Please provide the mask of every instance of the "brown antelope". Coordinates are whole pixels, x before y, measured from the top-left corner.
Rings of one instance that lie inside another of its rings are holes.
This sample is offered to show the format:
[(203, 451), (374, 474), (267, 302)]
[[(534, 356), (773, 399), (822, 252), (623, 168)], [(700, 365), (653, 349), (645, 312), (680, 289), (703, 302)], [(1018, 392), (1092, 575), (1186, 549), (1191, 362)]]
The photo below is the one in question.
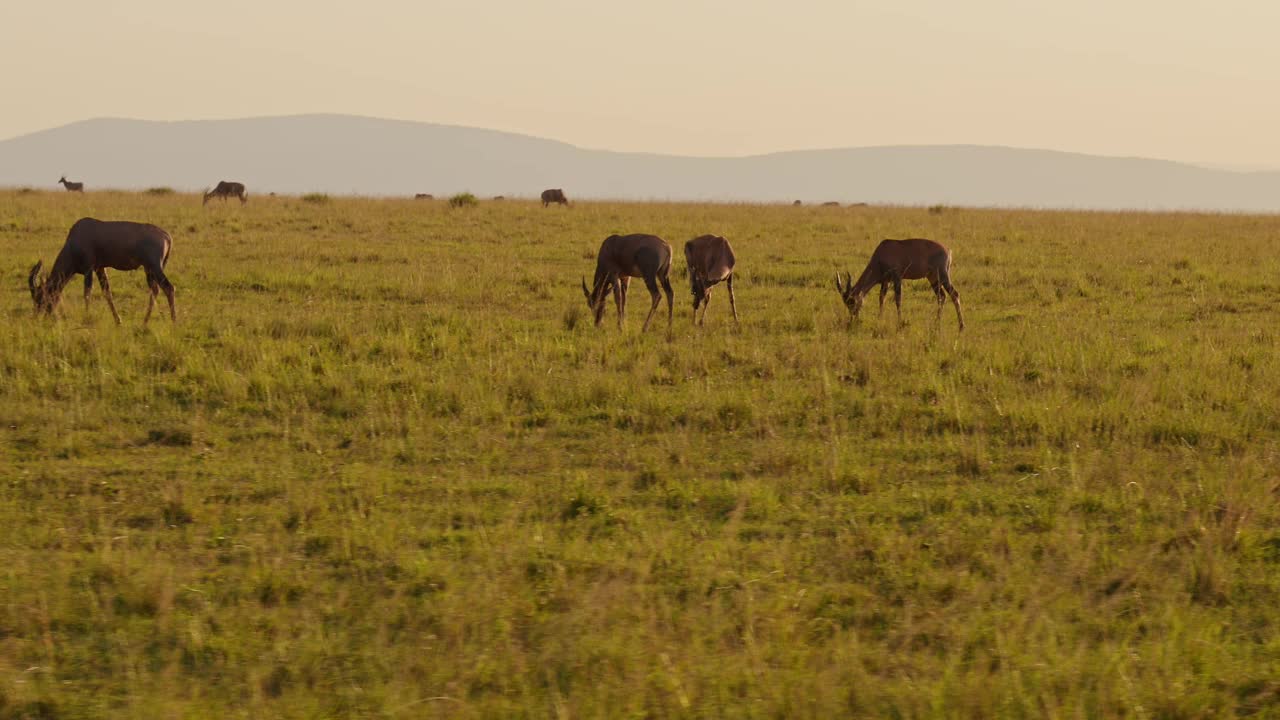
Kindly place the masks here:
[(901, 322), (901, 280), (927, 279), (936, 295), (939, 319), (948, 294), (956, 309), (960, 329), (965, 328), (959, 295), (950, 281), (951, 253), (944, 245), (927, 239), (914, 238), (901, 240), (885, 239), (877, 246), (868, 264), (855, 283), (850, 272), (842, 287), (840, 273), (836, 272), (836, 286), (850, 314), (850, 323), (856, 319), (868, 292), (876, 285), (880, 285), (880, 309), (882, 314), (888, 286), (892, 282), (894, 289), (894, 299), (900, 326)]
[(666, 295), (669, 315), (668, 326), (670, 330), (673, 313), (673, 294), (669, 279), (672, 252), (668, 243), (657, 236), (645, 234), (612, 235), (604, 240), (598, 254), (592, 289), (588, 291), (584, 277), (581, 288), (594, 315), (595, 326), (599, 326), (603, 320), (608, 293), (612, 291), (618, 311), (618, 328), (622, 328), (625, 312), (627, 291), (631, 277), (642, 277), (652, 297), (652, 306), (641, 331), (646, 331), (652, 318), (660, 303), (659, 282)]
[(413, 199), (420, 200), (434, 200), (434, 195), (427, 193), (416, 193)]
[(552, 203), (556, 203), (567, 206), (568, 201), (562, 189), (546, 189), (541, 194), (541, 200), (544, 208)]
[(219, 181), (216, 187), (203, 195), (203, 205), (207, 205), (208, 200), (212, 197), (219, 197), (226, 201), (228, 197), (238, 197), (242, 205), (247, 202), (246, 190), (244, 184), (238, 182), (224, 181)]
[[(735, 256), (729, 243), (725, 238), (713, 235), (703, 235), (687, 242), (684, 246), (684, 250), (693, 298), (694, 319), (701, 325), (704, 320), (710, 297), (712, 287), (722, 281), (726, 284), (734, 320), (737, 322), (736, 300), (733, 289), (733, 273), (735, 265)], [(703, 308), (702, 317), (698, 318), (698, 309), (701, 304)]]
[(158, 290), (163, 289), (167, 297), (172, 319), (176, 321), (173, 286), (163, 272), (173, 241), (167, 232), (153, 225), (123, 221), (101, 221), (91, 218), (82, 218), (73, 225), (62, 248), (46, 278), (36, 283), (43, 261), (37, 262), (30, 272), (28, 280), (37, 313), (41, 311), (51, 314), (60, 301), (62, 290), (74, 274), (83, 274), (85, 306), (88, 313), (92, 277), (96, 274), (116, 323), (122, 322), (113, 301), (105, 270), (109, 268), (127, 271), (143, 267), (151, 294), (144, 323), (149, 320)]
[(60, 178), (59, 182), (64, 186), (67, 191), (72, 192), (83, 192), (84, 188), (83, 182), (73, 182), (66, 180), (65, 175)]

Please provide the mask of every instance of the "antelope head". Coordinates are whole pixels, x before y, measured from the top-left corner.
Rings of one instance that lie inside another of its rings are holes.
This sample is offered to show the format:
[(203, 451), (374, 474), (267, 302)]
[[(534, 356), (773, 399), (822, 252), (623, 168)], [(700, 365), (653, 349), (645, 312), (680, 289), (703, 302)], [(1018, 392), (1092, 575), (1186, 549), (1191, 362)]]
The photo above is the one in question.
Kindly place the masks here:
[(610, 284), (606, 282), (601, 282), (592, 290), (588, 290), (584, 277), (582, 280), (582, 289), (588, 304), (594, 315), (594, 322), (597, 327), (602, 323), (606, 305), (607, 294), (606, 291)]
[(51, 312), (54, 304), (53, 300), (50, 296), (47, 278), (40, 280), (39, 275), (42, 265), (42, 261), (38, 261), (31, 270), (28, 277), (28, 282), (36, 313), (43, 311), (47, 313)]
[(691, 269), (689, 274), (690, 276), (690, 288), (693, 299), (693, 310), (696, 311), (702, 303), (707, 301), (710, 293), (710, 289), (701, 275)]
[(841, 298), (850, 314), (850, 322), (853, 322), (857, 317), (862, 306), (865, 293), (854, 293), (854, 285), (851, 273), (847, 273), (847, 276), (842, 287), (840, 274), (837, 270), (836, 277), (836, 286)]

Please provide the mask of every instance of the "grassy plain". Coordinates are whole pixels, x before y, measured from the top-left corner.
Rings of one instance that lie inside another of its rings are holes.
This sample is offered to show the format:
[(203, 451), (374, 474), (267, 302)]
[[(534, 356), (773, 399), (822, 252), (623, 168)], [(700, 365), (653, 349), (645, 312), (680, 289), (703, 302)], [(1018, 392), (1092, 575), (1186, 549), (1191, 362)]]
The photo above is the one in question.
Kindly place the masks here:
[[(252, 197), (245, 208), (188, 195), (5, 193), (0, 204), (0, 718), (649, 717), (1148, 718), (1280, 716), (1280, 218), (1269, 216), (583, 203), (567, 209), (514, 200), (452, 210), (443, 201)], [(656, 232), (676, 246), (704, 231), (729, 236), (739, 256), (737, 329), (718, 288), (703, 328), (693, 328), (682, 256), (675, 262), (676, 329), (639, 334), (647, 293), (636, 283), (626, 329), (592, 327), (578, 286), (602, 238), (613, 232)], [(32, 318), (25, 273), (38, 257), (50, 264), (73, 221), (84, 216), (153, 222), (171, 231), (180, 323), (139, 324), (146, 300), (140, 273), (111, 275), (124, 326), (116, 328), (97, 289), (86, 317), (77, 281), (68, 286), (61, 319)], [(926, 285), (905, 286), (902, 330), (870, 308), (851, 330), (832, 283), (835, 269), (858, 271), (880, 237), (929, 236), (950, 245), (969, 327), (959, 335), (949, 305), (939, 326)]]

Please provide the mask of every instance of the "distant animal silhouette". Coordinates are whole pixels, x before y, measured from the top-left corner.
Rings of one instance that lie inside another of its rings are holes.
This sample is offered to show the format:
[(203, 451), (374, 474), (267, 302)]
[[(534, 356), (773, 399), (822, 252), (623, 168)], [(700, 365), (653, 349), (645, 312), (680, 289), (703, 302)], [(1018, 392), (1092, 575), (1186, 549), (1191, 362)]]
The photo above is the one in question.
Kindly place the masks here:
[(159, 290), (164, 289), (171, 312), (171, 317), (175, 322), (174, 287), (163, 272), (173, 243), (172, 238), (166, 231), (154, 225), (123, 221), (101, 221), (87, 217), (79, 220), (73, 225), (48, 275), (42, 281), (37, 282), (43, 261), (38, 261), (29, 273), (28, 281), (36, 312), (52, 313), (59, 303), (63, 289), (73, 274), (84, 274), (85, 307), (88, 312), (93, 275), (96, 274), (116, 323), (121, 322), (113, 301), (105, 270), (109, 268), (127, 271), (144, 267), (151, 297), (143, 324), (149, 320)]
[(414, 195), (414, 199), (421, 200), (431, 200), (435, 198), (432, 194), (424, 193), (418, 193)]
[(73, 182), (66, 180), (65, 175), (60, 178), (59, 182), (64, 185), (65, 189), (70, 192), (83, 192), (84, 188), (83, 182)]
[(793, 202), (793, 206), (801, 206), (802, 204), (803, 203), (799, 200), (796, 200)]
[(568, 206), (568, 201), (562, 189), (546, 189), (541, 194), (541, 200), (544, 207), (552, 203), (556, 203)]
[[(704, 320), (710, 297), (712, 287), (720, 282), (725, 282), (727, 288), (734, 320), (737, 322), (736, 300), (733, 289), (733, 273), (736, 261), (732, 248), (725, 238), (713, 235), (703, 235), (686, 242), (684, 250), (693, 298), (694, 319), (701, 325)], [(698, 318), (698, 310), (700, 303), (703, 308), (702, 317)]]
[(225, 201), (230, 197), (234, 196), (239, 198), (242, 205), (247, 202), (247, 197), (244, 184), (238, 182), (226, 181), (219, 181), (216, 187), (203, 195), (203, 205), (207, 205), (208, 200), (212, 197), (219, 197)]
[(965, 329), (959, 296), (950, 279), (951, 253), (944, 245), (928, 239), (914, 238), (901, 240), (885, 239), (877, 246), (868, 264), (855, 283), (850, 272), (842, 287), (840, 273), (836, 272), (836, 286), (850, 314), (851, 324), (857, 317), (865, 296), (873, 286), (880, 285), (880, 309), (882, 314), (888, 285), (893, 284), (899, 324), (901, 326), (901, 280), (928, 279), (938, 302), (938, 320), (948, 294), (956, 309), (960, 330)]
[(505, 200), (505, 196), (501, 195), (498, 195), (491, 198), (495, 201), (500, 201)]
[(840, 203), (836, 201), (827, 201), (822, 203), (822, 206), (827, 207), (839, 207)]
[(596, 327), (602, 323), (608, 293), (612, 291), (618, 311), (618, 328), (622, 328), (626, 304), (626, 295), (631, 277), (642, 277), (652, 296), (651, 308), (641, 331), (646, 331), (660, 301), (659, 282), (666, 295), (669, 313), (668, 330), (671, 326), (673, 313), (673, 293), (669, 279), (672, 252), (669, 244), (657, 236), (645, 234), (622, 235), (611, 235), (604, 240), (598, 254), (592, 289), (588, 291), (584, 278), (582, 282), (582, 290), (593, 313)]

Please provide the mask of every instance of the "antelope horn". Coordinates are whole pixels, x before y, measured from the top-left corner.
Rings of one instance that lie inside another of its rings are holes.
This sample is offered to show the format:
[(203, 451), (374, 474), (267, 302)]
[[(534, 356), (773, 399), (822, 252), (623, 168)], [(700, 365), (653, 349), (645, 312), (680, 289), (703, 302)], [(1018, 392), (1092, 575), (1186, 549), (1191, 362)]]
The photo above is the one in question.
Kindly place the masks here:
[(585, 284), (585, 276), (582, 279), (582, 288), (584, 295), (587, 299), (591, 299), (591, 294), (586, 285)]
[(837, 271), (835, 274), (835, 282), (838, 292), (843, 293), (843, 289), (841, 285), (841, 280), (840, 273)]
[(30, 289), (34, 295), (38, 288), (36, 283), (36, 279), (42, 267), (42, 259), (34, 265), (29, 274), (28, 280)]

